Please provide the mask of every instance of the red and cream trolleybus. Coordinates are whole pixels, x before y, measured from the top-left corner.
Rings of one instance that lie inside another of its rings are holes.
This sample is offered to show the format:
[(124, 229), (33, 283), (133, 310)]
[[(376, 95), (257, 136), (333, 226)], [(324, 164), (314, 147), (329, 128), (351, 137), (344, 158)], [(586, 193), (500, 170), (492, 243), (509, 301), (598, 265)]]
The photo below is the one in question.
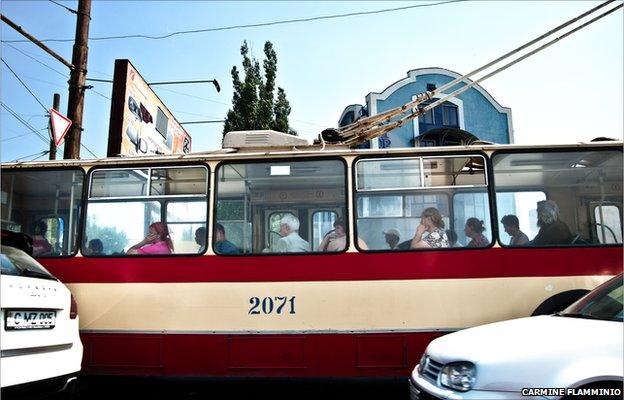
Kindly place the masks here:
[(266, 132), (239, 132), (225, 139), (226, 149), (208, 153), (171, 156), (42, 162), (7, 163), (2, 165), (2, 227), (32, 235), (39, 261), (70, 288), (81, 310), (80, 329), (84, 346), (83, 371), (92, 374), (231, 377), (236, 376), (340, 377), (406, 376), (433, 337), (479, 324), (558, 310), (622, 270), (622, 142), (607, 142), (549, 146), (485, 145), (383, 150), (357, 150), (339, 146), (296, 145), (287, 147), (268, 146), (283, 134)]

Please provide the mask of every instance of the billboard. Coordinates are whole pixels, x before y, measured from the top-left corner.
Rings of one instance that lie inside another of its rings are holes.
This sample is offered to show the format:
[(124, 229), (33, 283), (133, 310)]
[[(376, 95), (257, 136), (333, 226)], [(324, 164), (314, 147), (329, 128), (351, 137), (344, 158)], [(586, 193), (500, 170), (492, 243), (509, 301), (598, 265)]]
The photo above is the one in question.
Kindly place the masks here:
[(111, 157), (120, 156), (132, 156), (166, 154), (183, 154), (191, 152), (191, 136), (186, 132), (168, 109), (128, 60), (119, 59), (115, 61), (107, 156)]

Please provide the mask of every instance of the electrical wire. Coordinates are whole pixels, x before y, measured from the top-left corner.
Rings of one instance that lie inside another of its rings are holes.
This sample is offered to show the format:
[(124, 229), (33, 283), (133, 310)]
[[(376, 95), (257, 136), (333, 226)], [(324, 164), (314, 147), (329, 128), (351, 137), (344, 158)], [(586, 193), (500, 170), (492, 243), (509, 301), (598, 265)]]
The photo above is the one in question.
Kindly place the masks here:
[(81, 141), (80, 145), (91, 154), (94, 158), (98, 158), (98, 156), (96, 155)]
[[(418, 8), (442, 5), (451, 3), (464, 2), (469, 0), (448, 0), (434, 3), (424, 4), (421, 3), (413, 5), (379, 10), (355, 12), (342, 14), (337, 14), (304, 18), (285, 20), (273, 21), (261, 23), (237, 25), (213, 28), (198, 29), (196, 30), (176, 31), (168, 34), (158, 35), (148, 35), (138, 34), (113, 36), (97, 37), (89, 38), (90, 41), (110, 40), (123, 39), (138, 38), (156, 40), (164, 39), (179, 35), (220, 31), (248, 28), (271, 26), (296, 23), (317, 21), (322, 20), (343, 18), (357, 16), (379, 14)], [(73, 39), (49, 39), (39, 40), (42, 42), (73, 42)], [(29, 40), (11, 40), (2, 42), (8, 43), (25, 42)]]
[(13, 74), (18, 80), (41, 106), (46, 112), (47, 114), (48, 110), (37, 97), (20, 78), (6, 62), (3, 58), (1, 59), (0, 59), (4, 64)]
[[(49, 144), (49, 140), (40, 133), (26, 121), (22, 119), (19, 115), (4, 103), (0, 101), (0, 105), (4, 108), (14, 117), (25, 126), (39, 137), (45, 144)], [(94, 157), (98, 158), (85, 144), (81, 142), (80, 145)]]
[(55, 1), (51, 0), (49, 0), (50, 2), (63, 8), (72, 13), (77, 15), (78, 13), (77, 11), (67, 7)]
[(49, 150), (46, 150), (44, 151), (38, 156), (30, 160), (31, 161), (35, 161), (47, 154), (51, 153), (50, 152)]
[(40, 152), (17, 158), (14, 160), (13, 161), (13, 162), (17, 162), (22, 159), (27, 158), (33, 157), (34, 156), (38, 156), (34, 159), (30, 161), (33, 161), (49, 153), (49, 150), (45, 150), (41, 152)]
[[(25, 117), (31, 117), (29, 118), (39, 117), (43, 118), (43, 117), (47, 118), (49, 116), (46, 114), (32, 114), (18, 113), (16, 114)], [(8, 113), (2, 112), (0, 112), (1, 115), (5, 115)]]
[[(26, 133), (14, 136), (8, 138), (4, 138), (0, 140), (0, 142), (3, 142), (26, 136), (29, 135), (30, 135), (34, 132), (26, 132)], [(48, 127), (37, 130), (40, 132), (46, 130), (48, 130)]]
[(68, 77), (68, 75), (63, 73), (48, 65), (31, 55), (15, 46), (14, 46), (9, 43), (2, 43), (12, 48), (27, 57), (32, 59), (33, 60), (49, 69), (66, 78)]
[(38, 138), (42, 140), (45, 144), (49, 144), (49, 140), (45, 137), (31, 125), (17, 114), (16, 112), (9, 107), (3, 102), (0, 101), (0, 106), (1, 106), (6, 109), (9, 113), (21, 123), (34, 133), (36, 134)]

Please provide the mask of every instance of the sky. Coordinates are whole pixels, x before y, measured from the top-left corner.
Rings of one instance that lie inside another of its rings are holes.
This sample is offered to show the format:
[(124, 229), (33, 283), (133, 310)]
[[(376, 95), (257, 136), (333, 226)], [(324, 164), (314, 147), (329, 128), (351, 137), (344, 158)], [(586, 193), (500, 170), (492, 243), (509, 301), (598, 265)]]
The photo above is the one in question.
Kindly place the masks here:
[[(373, 14), (268, 26), (178, 35), (162, 40), (131, 38), (112, 40), (89, 40), (88, 78), (112, 79), (114, 59), (129, 59), (148, 82), (211, 79), (218, 80), (222, 89), (219, 94), (210, 83), (154, 87), (155, 91), (180, 122), (224, 118), (232, 100), (231, 67), (241, 65), (240, 46), (246, 39), (253, 55), (262, 61), (264, 41), (272, 41), (278, 57), (277, 85), (284, 88), (291, 107), (290, 124), (301, 136), (312, 140), (326, 127), (335, 127), (344, 108), (350, 104), (364, 104), (367, 93), (380, 92), (415, 68), (440, 67), (464, 74), (600, 3), (591, 1), (466, 1)], [(623, 15), (621, 9), (560, 42), (481, 83), (502, 106), (511, 107), (515, 141), (521, 144), (573, 143), (603, 136), (623, 139)], [(414, 2), (332, 1), (225, 2), (213, 1), (92, 1), (90, 38), (134, 34), (157, 35), (175, 32), (370, 11), (435, 3), (431, 1)], [(0, 27), (2, 60), (13, 69), (43, 106), (24, 88), (5, 65), (1, 65), (0, 100), (46, 139), (48, 134), (46, 113), (55, 92), (61, 94), (61, 113), (67, 114), (67, 68), (30, 42), (10, 42), (25, 38), (4, 23)], [(2, 13), (39, 39), (74, 39), (76, 16), (52, 1), (27, 1), (3, 0), (0, 4)], [(94, 87), (86, 92), (82, 142), (97, 158), (106, 156), (112, 84), (91, 82)], [(0, 108), (0, 160), (4, 162), (47, 157), (48, 144), (15, 119), (5, 108)], [(223, 125), (215, 123), (185, 126), (193, 139), (193, 152), (220, 149)], [(71, 61), (72, 41), (45, 43), (66, 59)], [(64, 6), (77, 10), (77, 1), (57, 1)], [(83, 147), (80, 158), (94, 157)]]

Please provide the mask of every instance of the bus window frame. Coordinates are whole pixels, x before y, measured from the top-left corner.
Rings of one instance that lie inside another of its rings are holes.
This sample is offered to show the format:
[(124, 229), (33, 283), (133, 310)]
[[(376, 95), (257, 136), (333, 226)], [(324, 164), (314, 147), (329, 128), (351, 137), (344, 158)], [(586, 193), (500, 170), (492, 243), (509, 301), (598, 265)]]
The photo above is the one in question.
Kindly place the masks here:
[[(470, 248), (466, 247), (432, 248), (407, 249), (403, 250), (399, 249), (372, 249), (364, 250), (359, 247), (359, 238), (357, 230), (357, 203), (358, 193), (356, 179), (357, 181), (357, 172), (356, 163), (362, 160), (397, 158), (420, 158), (424, 160), (426, 158), (446, 158), (471, 157), (478, 156), (483, 158), (484, 162), (484, 169), (485, 185), (430, 186), (424, 186), (424, 179), (422, 182), (423, 186), (415, 189), (397, 188), (396, 189), (366, 190), (361, 192), (376, 192), (408, 190), (424, 190), (433, 191), (441, 189), (450, 189), (457, 188), (461, 189), (484, 188), (488, 196), (489, 212), (491, 225), (490, 227), (493, 237), (498, 237), (497, 224), (493, 223), (495, 200), (492, 198), (494, 189), (492, 176), (493, 172), (493, 165), (490, 157), (485, 151), (481, 150), (470, 149), (469, 152), (454, 151), (448, 152), (439, 151), (416, 154), (412, 153), (393, 153), (381, 156), (377, 154), (373, 155), (360, 155), (353, 160), (352, 175), (353, 186), (351, 195), (354, 211), (352, 215), (354, 245), (358, 252), (370, 254), (377, 253), (406, 253), (461, 251), (469, 250), (467, 251), (482, 250), (492, 248), (495, 244), (497, 240), (491, 240), (487, 246)], [(453, 196), (446, 193), (449, 198), (449, 212), (453, 213)], [(424, 174), (424, 169), (421, 168), (421, 176)], [(452, 220), (449, 216), (449, 224)], [(445, 230), (450, 228), (444, 227)]]
[[(161, 163), (137, 163), (119, 164), (108, 166), (90, 166), (87, 172), (88, 180), (88, 184), (85, 188), (84, 208), (82, 222), (80, 229), (80, 238), (79, 247), (82, 256), (88, 258), (126, 258), (130, 259), (139, 258), (147, 258), (194, 257), (203, 256), (207, 251), (209, 246), (207, 242), (202, 251), (196, 253), (150, 254), (137, 254), (133, 255), (123, 254), (97, 255), (90, 255), (84, 252), (84, 248), (87, 244), (82, 242), (86, 228), (89, 204), (92, 199), (95, 203), (114, 202), (136, 202), (152, 200), (158, 201), (161, 205), (161, 217), (162, 219), (163, 209), (166, 214), (166, 204), (168, 199), (193, 198), (204, 198), (207, 207), (206, 220), (206, 227), (208, 227), (210, 222), (210, 215), (209, 211), (211, 192), (210, 184), (211, 178), (211, 169), (209, 164), (201, 161), (169, 162)], [(202, 167), (206, 169), (206, 193), (203, 195), (163, 195), (153, 196), (149, 195), (151, 184), (151, 172), (148, 176), (146, 195), (142, 196), (114, 197), (89, 197), (93, 173), (97, 171), (106, 170), (120, 170), (137, 169), (190, 168), (193, 167)]]
[(274, 231), (270, 230), (270, 226), (271, 218), (274, 214), (290, 214), (294, 217), (298, 219), (300, 218), (290, 209), (286, 209), (278, 208), (272, 209), (267, 209), (268, 213), (265, 217), (263, 224), (263, 230), (266, 234), (265, 241), (264, 245), (268, 248), (270, 248), (270, 234), (274, 232), (279, 234), (279, 231)]
[[(217, 163), (214, 169), (215, 179), (213, 193), (213, 202), (212, 206), (216, 213), (217, 208), (219, 183), (218, 172), (222, 166), (230, 164), (254, 164), (269, 163), (273, 162), (278, 163), (306, 161), (340, 161), (344, 167), (343, 171), (344, 175), (344, 209), (345, 215), (349, 215), (350, 209), (350, 190), (348, 184), (349, 165), (347, 161), (343, 156), (330, 156), (314, 157), (310, 156), (294, 157), (289, 158), (285, 157), (269, 157), (261, 159), (248, 159), (244, 158), (229, 160), (223, 160)], [(268, 256), (279, 257), (315, 255), (337, 255), (347, 252), (349, 248), (349, 244), (351, 240), (349, 227), (346, 225), (346, 246), (342, 251), (334, 252), (316, 252), (278, 253), (249, 253), (229, 254), (218, 253), (213, 251), (215, 255), (223, 257), (250, 257), (259, 256), (263, 257)], [(211, 228), (214, 233), (217, 220), (215, 214)], [(211, 242), (211, 248), (213, 248), (215, 236), (213, 235)]]
[[(310, 227), (311, 245), (312, 250), (314, 246), (312, 242), (314, 238), (314, 218), (315, 214), (324, 212), (328, 212), (332, 213), (336, 216), (335, 221), (339, 221), (341, 219), (338, 217), (338, 213), (333, 209), (320, 207), (322, 208), (314, 209), (309, 214), (311, 223), (309, 229)], [(321, 239), (321, 241), (331, 232), (335, 231), (334, 227), (333, 229), (326, 233), (325, 233)], [(316, 252), (313, 249), (312, 252)], [(320, 241), (317, 243), (320, 244)], [(342, 223), (344, 224), (344, 220)]]
[[(424, 161), (428, 159), (453, 158), (459, 158), (455, 155), (445, 154), (441, 156), (435, 156), (431, 154), (423, 155), (412, 155), (408, 157), (403, 157), (394, 154), (384, 157), (374, 156), (370, 157), (360, 156), (355, 159), (353, 163), (354, 176), (353, 179), (355, 192), (378, 192), (391, 191), (428, 189), (435, 188), (441, 189), (464, 188), (488, 187), (489, 181), (487, 174), (487, 168), (484, 168), (484, 173), (485, 183), (482, 185), (468, 185), (426, 186), (425, 183), (425, 174)], [(397, 159), (412, 160), (419, 159), (420, 177), (421, 186), (392, 187), (388, 188), (363, 189), (361, 190), (358, 189), (358, 172), (357, 174), (358, 163), (362, 161), (378, 161), (387, 160), (390, 159)], [(485, 162), (488, 156), (484, 153), (478, 155), (483, 157)], [(467, 154), (465, 158), (472, 158), (473, 154)]]
[[(459, 194), (476, 193), (484, 193), (479, 191), (477, 191), (475, 187), (474, 190), (470, 189), (463, 191), (454, 193), (450, 196), (449, 209), (452, 215), (454, 216), (455, 210), (455, 196)], [(488, 246), (480, 247), (475, 247), (478, 249), (482, 249), (486, 248), (493, 247), (497, 241), (495, 235), (494, 237), (495, 232), (493, 226), (490, 226), (492, 237)], [(489, 204), (490, 208), (490, 225), (496, 225), (492, 219), (491, 204)], [(469, 249), (474, 249), (474, 247), (461, 246), (457, 246), (452, 248)], [(458, 228), (453, 226), (453, 230), (457, 233), (457, 229), (462, 229), (463, 230), (465, 226), (465, 221), (464, 224)], [(489, 191), (489, 186), (485, 192), (488, 196), (488, 201), (492, 199)], [(454, 222), (454, 219), (449, 219), (450, 224)], [(445, 230), (451, 229), (451, 227), (447, 227)], [(498, 235), (498, 232), (495, 233)]]
[(82, 190), (79, 207), (78, 208), (78, 217), (76, 223), (76, 233), (75, 238), (76, 242), (71, 252), (65, 255), (59, 255), (55, 256), (49, 255), (43, 255), (35, 257), (37, 259), (65, 259), (75, 257), (81, 249), (82, 237), (83, 230), (82, 229), (83, 223), (86, 216), (86, 197), (88, 194), (86, 182), (87, 182), (87, 172), (84, 167), (62, 166), (57, 167), (33, 167), (1, 168), (0, 173), (3, 174), (7, 172), (20, 172), (24, 171), (29, 172), (36, 172), (41, 171), (45, 172), (54, 171), (79, 171), (82, 175)]
[[(564, 153), (579, 152), (606, 151), (618, 151), (624, 154), (624, 150), (620, 147), (610, 146), (605, 146), (569, 147), (549, 148), (540, 148), (538, 151), (526, 148), (524, 149), (506, 149), (493, 151), (490, 157), (490, 163), (492, 171), (491, 180), (491, 185), (494, 198), (489, 200), (496, 202), (495, 196), (496, 194), (496, 187), (494, 165), (494, 160), (496, 156), (501, 155), (517, 154), (538, 153)], [(607, 244), (579, 243), (573, 243), (566, 245), (539, 245), (515, 246), (503, 245), (499, 243), (504, 249), (554, 249), (577, 248), (591, 248), (622, 247), (622, 243)], [(498, 227), (499, 219), (497, 205), (496, 203), (494, 209), (496, 220), (495, 226)], [(547, 200), (549, 199), (549, 191), (542, 188), (538, 191), (546, 192)], [(577, 229), (573, 232), (571, 228), (571, 233), (575, 233)], [(497, 241), (499, 237), (497, 230)]]
[[(596, 218), (596, 211), (602, 204), (594, 204), (597, 202), (589, 202), (590, 212), (590, 222), (592, 225), (590, 232), (592, 236), (596, 236), (596, 239), (599, 240), (598, 232), (598, 228)], [(622, 222), (622, 217), (624, 216), (622, 207), (622, 203), (619, 203), (611, 201), (607, 201), (601, 206), (611, 206), (616, 208), (620, 217), (620, 222)], [(623, 228), (622, 223), (620, 225), (620, 231)]]
[[(504, 191), (499, 193), (509, 194), (529, 192), (539, 192), (544, 193), (546, 199), (548, 199), (548, 192), (542, 189), (545, 188), (533, 187), (527, 187), (522, 190), (514, 191)], [(500, 230), (497, 233), (496, 241), (499, 243), (500, 247), (516, 249), (521, 248), (525, 248), (538, 247), (536, 246), (527, 245), (517, 246), (511, 246), (508, 244), (504, 244), (500, 239), (499, 234), (500, 236)], [(497, 227), (501, 220), (497, 220), (495, 224)], [(495, 192), (494, 196), (496, 197), (496, 192), (494, 187)], [(494, 200), (497, 206), (496, 198)], [(551, 246), (544, 246), (547, 247), (553, 247)], [(497, 211), (498, 213), (498, 208)]]

